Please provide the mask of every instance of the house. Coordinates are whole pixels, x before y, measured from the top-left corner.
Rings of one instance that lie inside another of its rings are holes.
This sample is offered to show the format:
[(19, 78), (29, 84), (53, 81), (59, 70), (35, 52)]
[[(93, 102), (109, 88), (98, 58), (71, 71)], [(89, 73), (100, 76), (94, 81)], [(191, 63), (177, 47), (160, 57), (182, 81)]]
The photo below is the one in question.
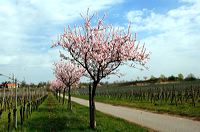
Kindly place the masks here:
[(14, 83), (8, 83), (7, 86), (9, 88), (15, 88), (17, 85)]
[(0, 83), (0, 88), (6, 87), (4, 88), (15, 88), (17, 85), (15, 83), (5, 82), (1, 84)]

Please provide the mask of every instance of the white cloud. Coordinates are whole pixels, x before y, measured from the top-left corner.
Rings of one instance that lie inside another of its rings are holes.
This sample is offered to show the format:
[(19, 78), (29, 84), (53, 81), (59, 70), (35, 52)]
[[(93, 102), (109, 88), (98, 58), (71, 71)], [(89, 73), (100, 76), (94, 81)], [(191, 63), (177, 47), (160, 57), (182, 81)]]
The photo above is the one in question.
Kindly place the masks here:
[[(51, 64), (55, 61), (59, 59), (59, 54), (58, 49), (50, 49), (51, 44), (51, 40), (55, 40), (55, 36), (63, 30), (64, 25), (72, 23), (80, 18), (80, 13), (84, 13), (87, 9), (89, 7), (91, 11), (97, 11), (109, 9), (112, 6), (123, 2), (123, 0), (84, 0), (77, 2), (73, 0), (42, 0), (18, 0), (14, 1), (0, 0), (0, 54), (0, 73), (4, 72), (4, 74), (15, 73), (19, 76), (29, 76), (30, 80), (35, 81), (44, 80), (44, 78), (47, 80), (52, 77)], [(183, 72), (181, 71), (197, 73), (200, 72), (198, 59), (200, 56), (199, 52), (200, 48), (199, 44), (200, 40), (199, 36), (200, 32), (200, 0), (179, 0), (181, 6), (175, 9), (170, 10), (164, 14), (159, 13), (149, 9), (133, 10), (127, 13), (127, 19), (132, 22), (133, 30), (141, 33), (140, 36), (144, 33), (145, 38), (141, 41), (146, 43), (147, 49), (152, 52), (151, 58), (149, 63), (150, 71), (146, 74), (167, 73)], [(131, 74), (127, 74), (124, 78), (131, 77)], [(120, 30), (125, 28), (120, 26)]]
[(200, 3), (200, 1), (198, 0), (179, 0), (180, 2), (191, 3), (195, 4)]
[[(54, 36), (63, 30), (64, 25), (69, 24), (74, 21), (81, 18), (79, 14), (85, 12), (89, 7), (91, 11), (96, 11), (103, 10), (107, 9), (116, 4), (123, 2), (122, 0), (83, 0), (78, 2), (73, 0), (19, 0), (13, 1), (1, 0), (0, 3), (0, 41), (0, 73), (3, 72), (6, 74), (13, 72), (21, 76), (20, 72), (22, 72), (24, 67), (28, 70), (29, 69), (34, 69), (33, 71), (29, 70), (29, 73), (25, 73), (28, 75), (35, 74), (36, 80), (40, 80), (49, 79), (50, 73), (52, 73), (51, 68), (53, 62), (59, 59), (59, 54), (58, 49), (50, 49), (52, 40), (55, 40)], [(36, 72), (39, 75), (36, 78)], [(48, 73), (46, 76), (42, 74)], [(40, 78), (45, 76), (47, 78)]]
[(199, 67), (200, 63), (199, 59), (200, 55), (199, 50), (200, 52), (200, 43), (199, 45), (200, 39), (199, 35), (200, 33), (200, 2), (196, 0), (181, 0), (182, 4), (181, 6), (175, 9), (172, 9), (167, 12), (163, 14), (150, 10), (145, 9), (141, 10), (131, 11), (127, 13), (127, 19), (133, 23), (133, 30), (138, 32), (147, 34), (145, 38), (142, 41), (146, 43), (147, 49), (152, 52), (151, 57), (149, 64), (150, 68), (150, 73), (155, 75), (163, 73), (167, 75), (168, 74), (177, 74), (182, 71), (185, 74), (192, 72), (198, 75), (200, 71)]
[(42, 18), (46, 20), (45, 21), (49, 20), (52, 21), (60, 22), (65, 21), (72, 21), (81, 15), (80, 14), (80, 13), (85, 12), (89, 7), (91, 11), (96, 11), (108, 8), (111, 6), (122, 2), (122, 0), (101, 0), (103, 1), (95, 0), (82, 0), (78, 2), (73, 0), (43, 0), (41, 4), (41, 0), (22, 0), (22, 2), (18, 3), (18, 5), (24, 7), (19, 9), (26, 14), (33, 15), (30, 17), (34, 17), (35, 20), (41, 20)]
[(9, 64), (17, 57), (15, 56), (10, 56), (0, 55), (1, 61), (0, 63), (3, 65)]

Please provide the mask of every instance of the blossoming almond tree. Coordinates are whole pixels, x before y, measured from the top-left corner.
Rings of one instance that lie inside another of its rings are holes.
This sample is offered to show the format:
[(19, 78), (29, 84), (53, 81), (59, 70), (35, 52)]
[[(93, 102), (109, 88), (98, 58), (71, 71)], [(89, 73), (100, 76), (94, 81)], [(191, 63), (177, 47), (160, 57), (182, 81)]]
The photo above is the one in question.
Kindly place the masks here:
[(96, 126), (95, 117), (95, 104), (94, 100), (95, 96), (95, 92), (98, 84), (102, 79), (109, 75), (113, 74), (117, 74), (117, 68), (121, 65), (129, 64), (126, 62), (132, 62), (130, 66), (135, 67), (136, 65), (144, 67), (149, 57), (149, 53), (146, 52), (144, 45), (140, 46), (139, 42), (136, 41), (136, 35), (132, 35), (130, 31), (130, 25), (127, 31), (116, 29), (111, 25), (104, 25), (104, 17), (100, 19), (94, 15), (90, 16), (87, 11), (87, 15), (84, 17), (81, 15), (84, 21), (84, 25), (78, 26), (74, 25), (73, 29), (69, 26), (65, 29), (64, 33), (60, 37), (58, 43), (54, 44), (54, 46), (61, 46), (67, 51), (68, 55), (61, 53), (61, 57), (68, 60), (71, 60), (80, 65), (87, 71), (87, 75), (92, 81), (92, 87), (89, 87), (89, 97), (90, 119), (90, 126), (93, 130)]
[[(67, 62), (61, 61), (56, 63), (55, 64), (54, 73), (57, 79), (58, 79), (63, 82), (68, 89), (68, 108), (71, 110), (72, 109), (71, 104), (71, 88), (73, 85), (77, 85), (79, 83), (80, 77), (84, 74), (85, 70), (83, 67), (72, 62)], [(66, 88), (64, 88), (63, 96), (63, 100), (65, 96), (65, 92)]]
[(57, 97), (59, 93), (59, 103), (60, 101), (60, 94), (61, 90), (66, 86), (63, 84), (64, 83), (57, 79), (53, 80), (50, 82), (50, 89), (51, 89), (56, 92), (56, 97)]

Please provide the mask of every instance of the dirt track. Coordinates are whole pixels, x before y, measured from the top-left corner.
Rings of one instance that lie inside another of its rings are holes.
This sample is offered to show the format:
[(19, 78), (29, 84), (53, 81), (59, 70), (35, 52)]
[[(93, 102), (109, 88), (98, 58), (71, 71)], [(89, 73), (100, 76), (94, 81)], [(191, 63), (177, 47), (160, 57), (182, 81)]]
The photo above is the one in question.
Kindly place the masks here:
[[(140, 125), (143, 126), (156, 130), (163, 132), (200, 132), (200, 122), (178, 117), (176, 117), (168, 115), (158, 114), (132, 108), (130, 108), (119, 106), (115, 106), (108, 104), (96, 102), (96, 108), (97, 110), (107, 114), (115, 116)], [(82, 105), (89, 106), (89, 104), (88, 100), (72, 97), (72, 101)]]

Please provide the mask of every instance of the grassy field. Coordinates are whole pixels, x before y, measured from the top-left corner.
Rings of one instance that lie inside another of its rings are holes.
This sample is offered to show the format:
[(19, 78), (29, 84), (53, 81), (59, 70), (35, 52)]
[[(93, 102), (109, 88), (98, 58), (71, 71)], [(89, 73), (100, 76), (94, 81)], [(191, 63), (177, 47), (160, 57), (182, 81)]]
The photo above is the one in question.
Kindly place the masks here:
[[(162, 113), (166, 113), (178, 115), (190, 117), (193, 119), (198, 120), (200, 120), (200, 106), (199, 102), (194, 108), (191, 104), (186, 104), (175, 106), (177, 105), (171, 104), (164, 104), (158, 103), (154, 104), (149, 102), (142, 101), (144, 102), (139, 101), (131, 100), (133, 101), (126, 99), (118, 99), (110, 97), (98, 96), (96, 96), (95, 99), (96, 101), (105, 103), (109, 103), (109, 104), (125, 106), (142, 109), (149, 110), (153, 112)], [(86, 95), (75, 95), (76, 97), (85, 98), (83, 99), (88, 99), (88, 96)]]
[[(34, 131), (40, 132), (49, 131), (47, 132), (68, 131), (74, 131), (72, 132), (79, 131), (94, 131), (89, 129), (89, 118), (88, 108), (77, 104), (73, 103), (73, 111), (68, 111), (67, 108), (67, 104), (63, 105), (59, 104), (55, 97), (51, 94), (48, 97), (41, 106), (40, 106), (38, 111), (33, 113), (30, 118), (26, 121), (22, 128), (18, 128), (17, 131), (30, 131), (36, 132)], [(95, 131), (120, 131), (118, 132), (127, 131), (125, 132), (132, 131), (130, 132), (135, 131), (139, 132), (148, 131), (146, 128), (143, 128), (139, 126), (128, 122), (121, 119), (106, 115), (99, 112), (97, 112), (96, 115), (97, 128)]]

